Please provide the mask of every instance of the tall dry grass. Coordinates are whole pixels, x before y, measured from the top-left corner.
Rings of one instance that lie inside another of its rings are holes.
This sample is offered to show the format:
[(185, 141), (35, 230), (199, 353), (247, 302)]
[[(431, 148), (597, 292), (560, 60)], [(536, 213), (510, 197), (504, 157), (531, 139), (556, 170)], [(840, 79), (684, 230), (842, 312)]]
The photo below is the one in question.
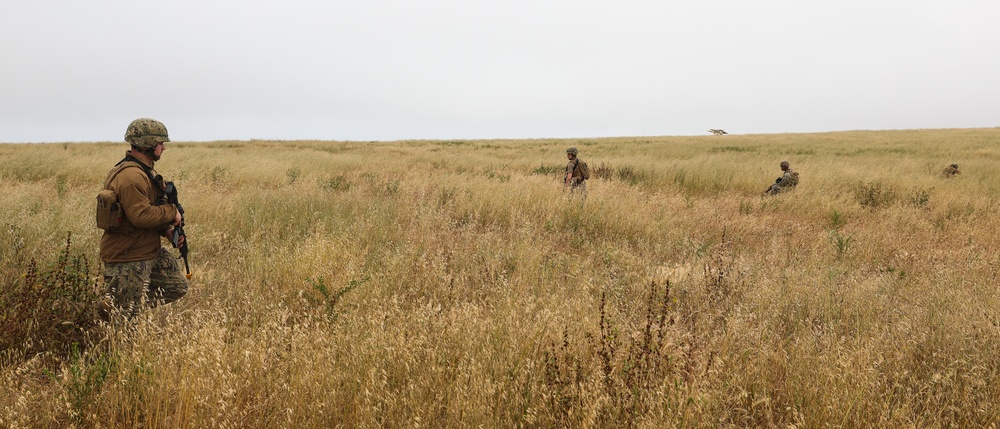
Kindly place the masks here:
[[(274, 142), (169, 143), (157, 170), (176, 183), (185, 206), (194, 275), (188, 297), (150, 312), (126, 332), (94, 328), (76, 348), (0, 355), (0, 426), (19, 427), (691, 427), (986, 427), (1000, 422), (1000, 308), (996, 286), (1000, 266), (996, 200), (1000, 189), (1000, 128), (731, 136), (502, 141)], [(92, 202), (103, 176), (125, 149), (122, 142), (1, 146), (0, 206), (4, 293), (20, 282), (32, 260), (43, 269), (54, 265), (71, 232), (73, 253), (90, 258), (93, 279), (99, 276)], [(577, 146), (595, 174), (583, 206), (562, 194), (559, 179), (569, 145)], [(786, 158), (801, 175), (799, 190), (768, 199), (758, 194), (779, 175), (778, 163)], [(946, 181), (937, 175), (949, 163), (958, 163), (964, 174)]]

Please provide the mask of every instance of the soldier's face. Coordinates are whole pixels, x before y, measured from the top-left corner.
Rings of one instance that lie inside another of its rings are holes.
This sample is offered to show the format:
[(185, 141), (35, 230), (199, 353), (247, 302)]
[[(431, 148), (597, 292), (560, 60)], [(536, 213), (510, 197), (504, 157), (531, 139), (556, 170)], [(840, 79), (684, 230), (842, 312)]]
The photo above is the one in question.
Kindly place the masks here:
[(164, 143), (160, 142), (162, 143), (158, 143), (153, 152), (153, 161), (157, 161), (161, 158), (162, 154), (165, 149)]
[(567, 159), (572, 160), (574, 157), (574, 155), (570, 153), (567, 153)]

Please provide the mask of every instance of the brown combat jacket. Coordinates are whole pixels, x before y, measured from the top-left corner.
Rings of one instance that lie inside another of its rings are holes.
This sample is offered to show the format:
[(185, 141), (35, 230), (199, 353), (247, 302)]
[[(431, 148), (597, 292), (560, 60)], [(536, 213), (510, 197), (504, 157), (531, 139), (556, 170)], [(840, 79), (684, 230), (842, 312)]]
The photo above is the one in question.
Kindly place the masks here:
[[(160, 249), (160, 234), (174, 221), (177, 212), (176, 207), (170, 204), (157, 205), (164, 198), (163, 183), (152, 183), (142, 168), (132, 167), (121, 170), (107, 187), (116, 193), (125, 213), (121, 227), (115, 232), (105, 232), (100, 241), (100, 256), (103, 262), (129, 262), (155, 259)], [(156, 173), (150, 164), (150, 168), (155, 178)]]

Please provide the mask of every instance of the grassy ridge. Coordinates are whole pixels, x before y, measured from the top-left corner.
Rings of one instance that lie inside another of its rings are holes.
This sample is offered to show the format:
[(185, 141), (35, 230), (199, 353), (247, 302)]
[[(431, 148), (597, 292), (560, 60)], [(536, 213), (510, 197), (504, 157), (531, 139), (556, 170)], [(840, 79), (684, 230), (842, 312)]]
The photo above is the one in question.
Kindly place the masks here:
[[(272, 142), (169, 143), (158, 171), (176, 183), (186, 208), (194, 277), (188, 297), (150, 313), (127, 340), (114, 333), (79, 353), (28, 359), (9, 352), (0, 357), (0, 425), (201, 427), (458, 426), (817, 426), (886, 427), (985, 426), (1000, 421), (1000, 307), (995, 289), (1000, 263), (996, 203), (999, 187), (1000, 128), (731, 136), (502, 141)], [(74, 247), (98, 266), (92, 200), (108, 168), (123, 154), (125, 144), (3, 145), (0, 247), (5, 291), (22, 277), (31, 259), (55, 260), (71, 231)], [(575, 145), (595, 173), (584, 207), (562, 195), (559, 179), (569, 145)], [(780, 173), (776, 164), (786, 158), (801, 175), (799, 190), (772, 198), (758, 196)], [(949, 163), (958, 163), (964, 174), (949, 180), (937, 175)]]

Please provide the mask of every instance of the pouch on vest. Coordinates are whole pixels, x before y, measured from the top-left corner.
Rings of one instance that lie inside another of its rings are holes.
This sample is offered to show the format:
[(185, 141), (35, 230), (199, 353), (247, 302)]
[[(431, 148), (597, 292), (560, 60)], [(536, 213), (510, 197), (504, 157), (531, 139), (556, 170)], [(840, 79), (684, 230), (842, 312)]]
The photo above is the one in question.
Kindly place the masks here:
[(97, 194), (96, 217), (96, 226), (107, 231), (113, 231), (121, 226), (124, 215), (121, 203), (118, 200), (116, 193), (111, 190), (103, 190)]

